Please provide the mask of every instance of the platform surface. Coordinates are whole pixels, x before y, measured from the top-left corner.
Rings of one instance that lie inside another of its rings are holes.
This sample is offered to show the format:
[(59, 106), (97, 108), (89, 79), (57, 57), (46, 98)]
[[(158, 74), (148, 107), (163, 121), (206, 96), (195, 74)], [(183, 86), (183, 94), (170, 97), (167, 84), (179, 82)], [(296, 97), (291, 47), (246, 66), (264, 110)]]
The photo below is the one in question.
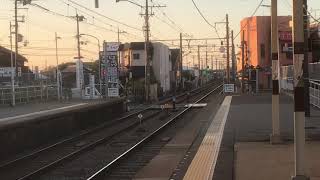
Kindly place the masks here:
[(118, 102), (120, 98), (114, 98), (116, 99), (98, 100), (90, 100), (78, 101), (60, 102), (56, 101), (41, 103), (20, 104), (14, 107), (10, 107), (8, 106), (4, 107), (0, 107), (0, 127), (10, 125), (28, 119), (51, 115), (68, 111), (75, 110), (80, 108), (92, 106), (102, 104), (110, 104)]
[(222, 138), (227, 118), (229, 111), (232, 98), (231, 96), (227, 96), (223, 102), (220, 108), (214, 118), (200, 146), (185, 175), (183, 179), (186, 180), (212, 180), (215, 168), (215, 167), (219, 153)]
[[(235, 144), (257, 143), (268, 144), (270, 139), (270, 135), (272, 131), (271, 114), (272, 116), (271, 105), (271, 93), (261, 93), (263, 94), (251, 95), (239, 95), (233, 97), (225, 129), (219, 156), (213, 179), (216, 180), (225, 180), (236, 179), (236, 175), (235, 172), (249, 172), (253, 173), (256, 171), (260, 172), (261, 177), (267, 176), (278, 173), (276, 168), (272, 168), (265, 170), (263, 165), (267, 166), (268, 162), (277, 162), (281, 165), (283, 163), (287, 165), (289, 161), (292, 161), (293, 155), (293, 151), (289, 150), (289, 147), (281, 146), (257, 146), (254, 151), (252, 148), (252, 155), (257, 154), (256, 159), (252, 159), (252, 164), (250, 159), (241, 162), (241, 164), (235, 164), (236, 160), (246, 159), (241, 155), (246, 154), (251, 158), (246, 146), (238, 146), (243, 148), (243, 153), (235, 152), (234, 149)], [(293, 99), (290, 97), (282, 94), (280, 97), (280, 121), (281, 135), (285, 142), (289, 144), (293, 142), (294, 128), (293, 107)], [(307, 147), (317, 146), (317, 144), (320, 139), (320, 110), (315, 108), (311, 108), (311, 117), (306, 119), (306, 138), (311, 143)], [(278, 161), (277, 156), (270, 155), (277, 151), (282, 152), (286, 148), (288, 152), (283, 160)], [(290, 171), (290, 173), (286, 173), (287, 177), (289, 180), (293, 172), (289, 167), (283, 171)], [(312, 168), (316, 168), (320, 173), (320, 166), (316, 166), (311, 163)], [(253, 166), (257, 168), (261, 167), (263, 169), (256, 169), (252, 170)], [(263, 163), (259, 166), (254, 164), (258, 162)], [(261, 159), (268, 157), (264, 163)], [(254, 177), (252, 180), (262, 179)], [(242, 169), (235, 170), (235, 168), (240, 168)], [(270, 149), (270, 152), (265, 151)]]
[[(288, 144), (280, 145), (270, 145), (270, 143), (264, 142), (242, 142), (236, 144), (235, 149), (236, 153), (235, 166), (235, 180), (290, 180), (293, 175), (294, 169), (294, 148), (292, 143)], [(320, 142), (307, 142), (305, 147), (306, 149), (306, 171), (308, 176), (313, 180), (320, 180), (320, 158), (319, 154), (320, 150)]]

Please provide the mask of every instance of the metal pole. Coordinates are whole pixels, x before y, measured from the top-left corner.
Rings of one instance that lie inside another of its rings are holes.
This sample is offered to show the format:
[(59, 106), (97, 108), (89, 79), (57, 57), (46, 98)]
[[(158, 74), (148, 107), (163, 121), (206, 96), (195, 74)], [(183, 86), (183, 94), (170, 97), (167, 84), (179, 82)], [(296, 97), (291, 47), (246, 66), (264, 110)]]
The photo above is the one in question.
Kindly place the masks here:
[(198, 45), (198, 64), (199, 74), (200, 84), (202, 87), (202, 75), (201, 71), (200, 58), (200, 45)]
[(213, 55), (211, 55), (211, 68), (213, 71), (213, 68), (214, 70), (213, 65), (214, 67), (213, 62), (214, 64), (213, 59)]
[(76, 66), (77, 70), (77, 85), (80, 90), (80, 97), (82, 97), (82, 87), (83, 89), (82, 85), (81, 72), (80, 73), (81, 67), (80, 69), (81, 63), (81, 56), (80, 43), (80, 39), (79, 24), (79, 16), (80, 15), (76, 14), (77, 26), (77, 45), (78, 59), (79, 63), (77, 67)]
[(55, 39), (56, 55), (56, 73), (57, 93), (58, 100), (59, 102), (61, 98), (60, 89), (60, 84), (59, 73), (59, 69), (58, 65), (59, 67), (58, 52), (58, 39), (57, 32), (55, 32)]
[(100, 52), (101, 48), (100, 41), (98, 38), (98, 44), (99, 52), (98, 50), (99, 56), (98, 55), (99, 61), (98, 59), (99, 67), (99, 71), (98, 69), (99, 75), (99, 88), (100, 92), (99, 90), (100, 94), (100, 95), (102, 99), (102, 93), (103, 95), (102, 90), (102, 85), (101, 70), (101, 53)]
[(208, 63), (208, 54), (207, 41), (206, 42), (206, 51), (205, 58), (206, 56), (205, 64), (205, 68), (207, 71)]
[(270, 142), (273, 144), (277, 144), (281, 142), (280, 134), (280, 130), (279, 109), (279, 77), (278, 70), (279, 66), (278, 45), (279, 42), (278, 37), (278, 21), (277, 10), (278, 12), (277, 4), (277, 0), (272, 0), (271, 3), (271, 39), (272, 61), (272, 79), (273, 83), (272, 104), (272, 133), (270, 136)]
[(244, 38), (245, 34), (243, 30), (242, 33), (242, 38), (241, 47), (242, 53), (241, 51), (242, 59), (242, 75), (241, 79), (242, 93), (245, 93), (245, 86), (244, 82), (245, 72), (244, 57), (244, 49), (245, 43)]
[(99, 77), (99, 90), (101, 91), (99, 91), (102, 96), (102, 87), (101, 72), (101, 55), (100, 53), (101, 47), (99, 38), (98, 38), (95, 36), (88, 34), (80, 34), (80, 37), (83, 35), (91, 37), (97, 40), (98, 46), (98, 51), (99, 55), (98, 56), (99, 70), (98, 69)]
[(230, 56), (229, 41), (229, 23), (228, 14), (226, 14), (226, 33), (227, 49), (227, 83), (230, 83)]
[(18, 22), (18, 0), (15, 0), (15, 18), (14, 16), (15, 20), (15, 59), (14, 61), (15, 71), (17, 74), (17, 64), (18, 48), (18, 29), (19, 31)]
[(192, 63), (194, 69), (195, 67), (195, 56), (193, 54), (192, 58), (193, 56), (193, 60)]
[(14, 83), (15, 78), (14, 80), (15, 72), (16, 72), (13, 65), (14, 64), (13, 61), (13, 47), (12, 42), (13, 44), (12, 39), (12, 25), (10, 21), (10, 47), (11, 62), (10, 60), (11, 64), (11, 92), (12, 100), (11, 105), (14, 106), (15, 106), (15, 81)]
[(295, 165), (295, 176), (291, 179), (296, 180), (307, 180), (305, 172), (305, 159), (304, 155), (305, 151), (304, 149), (305, 143), (305, 118), (304, 95), (304, 91), (303, 70), (304, 46), (303, 10), (303, 0), (293, 0), (293, 36), (294, 52), (293, 60), (294, 68), (294, 130), (294, 137), (295, 145), (294, 143)]
[(144, 78), (146, 79), (145, 81), (146, 101), (149, 102), (150, 100), (150, 93), (149, 95), (150, 87), (150, 67), (149, 50), (149, 9), (148, 0), (146, 0), (145, 15), (145, 48), (145, 52), (146, 58), (145, 56), (146, 61), (145, 74), (146, 77)]
[(236, 75), (236, 67), (235, 56), (235, 52), (234, 37), (234, 33), (232, 29), (231, 33), (232, 51), (231, 55), (232, 57), (231, 56), (232, 62), (232, 80), (235, 81)]
[(308, 7), (307, 0), (303, 0), (304, 4), (303, 12), (304, 14), (304, 48), (305, 46), (304, 53), (303, 69), (304, 85), (305, 88), (304, 95), (305, 101), (304, 99), (305, 105), (305, 115), (306, 117), (310, 117), (310, 93), (309, 86), (310, 88), (309, 81), (309, 40), (309, 24)]
[[(109, 82), (108, 77), (108, 76), (106, 73), (104, 77), (105, 85), (105, 98), (109, 97), (108, 96), (108, 92), (109, 84), (108, 80)], [(105, 63), (107, 63), (106, 60), (107, 62), (106, 53), (106, 45), (107, 47), (105, 40), (103, 43), (103, 50), (105, 61)]]
[(180, 33), (180, 54), (179, 58), (180, 60), (179, 64), (180, 78), (180, 85), (184, 84), (183, 83), (182, 75), (183, 67), (183, 54), (182, 56), (183, 52), (183, 48), (182, 50), (183, 46), (182, 41), (182, 33)]
[(256, 68), (256, 93), (259, 93), (259, 70), (260, 69)]

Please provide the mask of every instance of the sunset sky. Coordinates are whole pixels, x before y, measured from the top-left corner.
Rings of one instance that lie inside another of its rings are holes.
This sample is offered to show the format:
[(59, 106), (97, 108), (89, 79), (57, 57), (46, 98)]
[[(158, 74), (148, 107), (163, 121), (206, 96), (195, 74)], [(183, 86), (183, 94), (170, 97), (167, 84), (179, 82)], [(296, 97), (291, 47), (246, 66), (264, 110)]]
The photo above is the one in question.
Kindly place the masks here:
[[(143, 41), (143, 32), (141, 31), (143, 24), (143, 17), (140, 16), (141, 10), (138, 6), (125, 2), (116, 3), (115, 0), (101, 0), (99, 9), (94, 9), (94, 0), (73, 0), (76, 2), (105, 16), (131, 26), (129, 27), (93, 13), (67, 0), (34, 0), (33, 3), (40, 6), (26, 6), (19, 10), (19, 15), (25, 15), (25, 22), (20, 24), (20, 32), (29, 43), (25, 46), (21, 43), (20, 52), (26, 56), (29, 60), (28, 66), (39, 66), (42, 70), (47, 62), (47, 66), (55, 64), (55, 47), (54, 34), (56, 31), (61, 38), (59, 41), (59, 61), (62, 62), (72, 61), (76, 54), (76, 22), (70, 17), (75, 16), (77, 7), (78, 14), (86, 17), (86, 22), (80, 23), (80, 33), (84, 33), (96, 36), (102, 41), (117, 41), (117, 28), (119, 27), (121, 31), (127, 31), (120, 36), (121, 42), (139, 41)], [(210, 37), (217, 37), (214, 29), (207, 24), (205, 22), (198, 13), (191, 0), (154, 0), (152, 4), (156, 4), (166, 5), (167, 7), (159, 9), (154, 7), (153, 11), (155, 15), (151, 19), (151, 28), (152, 40), (159, 39), (167, 39), (178, 38), (181, 30), (195, 38)], [(225, 14), (229, 13), (230, 25), (236, 34), (239, 32), (240, 20), (245, 17), (250, 16), (261, 0), (195, 0), (200, 9), (211, 24), (225, 20)], [(9, 0), (0, 0), (0, 45), (9, 48), (9, 23), (13, 18), (14, 13), (13, 8), (13, 1)], [(96, 39), (88, 37), (83, 37), (82, 40), (87, 41), (87, 45), (82, 45), (82, 54), (88, 62), (97, 59), (97, 54), (98, 48)], [(291, 15), (292, 4), (291, 0), (279, 0), (279, 15)], [(309, 8), (314, 16), (320, 17), (320, 12), (314, 9), (320, 9), (320, 0), (309, 0)], [(269, 15), (269, 7), (260, 7), (256, 15)], [(221, 37), (225, 36), (223, 23), (217, 26)], [(135, 2), (143, 4), (145, 0), (134, 0)], [(264, 5), (269, 5), (271, 0), (265, 0)]]

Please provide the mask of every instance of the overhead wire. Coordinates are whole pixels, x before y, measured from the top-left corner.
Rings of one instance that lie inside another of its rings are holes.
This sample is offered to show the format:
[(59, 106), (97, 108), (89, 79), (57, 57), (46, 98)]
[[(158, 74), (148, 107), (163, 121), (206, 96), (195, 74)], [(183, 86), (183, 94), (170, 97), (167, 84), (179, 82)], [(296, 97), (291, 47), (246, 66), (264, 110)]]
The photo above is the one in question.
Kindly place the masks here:
[[(109, 20), (122, 25), (130, 28), (133, 29), (140, 31), (142, 31), (142, 29), (138, 28), (122, 22), (109, 17), (102, 14), (93, 10), (82, 5), (72, 0), (68, 0), (68, 2), (70, 2), (77, 6), (82, 8), (86, 10), (96, 14)], [(58, 0), (60, 1), (62, 0)]]
[[(265, 0), (261, 0), (260, 2), (251, 15), (252, 18), (257, 12), (261, 6), (264, 1)], [(248, 22), (244, 25), (246, 26), (241, 27), (240, 31), (234, 36), (234, 40), (237, 38), (244, 29), (245, 28), (248, 26)]]
[(216, 26), (212, 25), (206, 18), (200, 10), (197, 5), (194, 1), (195, 0), (192, 0), (192, 2), (194, 6), (197, 10), (198, 12), (207, 24), (212, 27), (215, 31), (218, 38), (221, 39), (217, 29)]

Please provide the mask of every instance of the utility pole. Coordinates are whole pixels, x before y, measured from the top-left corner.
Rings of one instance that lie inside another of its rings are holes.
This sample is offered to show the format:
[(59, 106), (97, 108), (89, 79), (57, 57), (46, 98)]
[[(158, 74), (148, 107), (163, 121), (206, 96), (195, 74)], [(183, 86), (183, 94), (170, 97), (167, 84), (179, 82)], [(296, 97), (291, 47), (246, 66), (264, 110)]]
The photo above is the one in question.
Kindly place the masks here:
[(13, 56), (13, 49), (12, 45), (13, 47), (12, 36), (13, 32), (12, 31), (12, 25), (10, 20), (10, 46), (11, 63), (11, 92), (12, 100), (11, 104), (14, 108), (15, 104), (15, 75), (16, 71), (14, 67)]
[(200, 45), (198, 45), (198, 65), (199, 69), (198, 67), (199, 71), (200, 84), (202, 87), (202, 76), (201, 67), (200, 62), (201, 64), (200, 59)]
[(305, 86), (304, 88), (303, 70), (304, 46), (304, 35), (303, 20), (304, 22), (303, 13), (303, 0), (293, 0), (293, 31), (292, 29), (293, 35), (293, 40), (294, 48), (293, 52), (294, 56), (293, 55), (294, 75), (294, 130), (294, 139), (295, 145), (294, 143), (295, 165), (295, 176), (291, 179), (296, 180), (308, 180), (305, 173), (305, 156), (304, 158), (305, 150), (304, 148), (305, 144), (305, 115), (304, 98), (304, 94)]
[(233, 74), (232, 78), (234, 82), (235, 81), (236, 75), (236, 67), (235, 56), (235, 52), (234, 37), (234, 33), (232, 29), (231, 33), (232, 49), (231, 55), (232, 57), (232, 76)]
[(59, 71), (59, 67), (58, 52), (58, 39), (61, 38), (57, 36), (57, 32), (55, 32), (55, 39), (56, 55), (56, 73), (57, 89), (57, 94), (58, 100), (59, 102), (61, 98), (60, 89), (60, 84)]
[(80, 92), (80, 97), (82, 97), (82, 89), (83, 87), (81, 74), (82, 74), (80, 66), (81, 66), (81, 55), (80, 38), (79, 21), (82, 21), (83, 20), (83, 16), (79, 16), (77, 12), (76, 16), (77, 26), (77, 36), (76, 34), (77, 42), (77, 53), (78, 53), (77, 55), (78, 63), (75, 64), (77, 64), (76, 69), (76, 73), (77, 89), (78, 87), (80, 91), (79, 94)]
[(180, 54), (179, 58), (180, 56), (180, 61), (179, 66), (180, 66), (179, 70), (180, 74), (180, 85), (183, 85), (182, 70), (183, 72), (183, 51), (182, 47), (183, 49), (182, 38), (182, 33), (180, 33)]
[(192, 58), (193, 56), (193, 62), (192, 60), (193, 68), (194, 70), (195, 66), (195, 56), (193, 54)]
[(217, 72), (218, 68), (218, 59), (216, 57), (216, 68), (215, 68)]
[(243, 29), (242, 34), (242, 39), (241, 46), (242, 54), (241, 52), (242, 58), (242, 77), (241, 81), (242, 85), (241, 83), (242, 88), (240, 89), (242, 89), (242, 93), (245, 93), (245, 88), (244, 79), (246, 70), (245, 70), (244, 55), (245, 42), (244, 40), (245, 36), (244, 38), (245, 34)]
[(150, 38), (149, 29), (150, 31), (149, 22), (149, 6), (148, 1), (150, 0), (146, 0), (145, 15), (145, 49), (146, 59), (145, 76), (146, 74), (145, 81), (146, 101), (149, 102), (150, 100), (150, 74), (151, 64), (149, 54), (149, 36)]
[(213, 62), (213, 55), (211, 55), (211, 68), (213, 71), (213, 65), (214, 67)]
[(309, 81), (309, 22), (308, 7), (307, 0), (303, 0), (304, 5), (303, 9), (304, 17), (304, 54), (303, 69), (304, 85), (305, 89), (304, 94), (305, 101), (304, 99), (305, 105), (305, 115), (306, 117), (310, 117), (310, 93), (309, 86), (310, 88)]
[(15, 72), (17, 72), (17, 63), (18, 47), (18, 29), (19, 31), (18, 22), (18, 0), (15, 0), (15, 18), (14, 16), (15, 22), (15, 62), (14, 60), (15, 68)]
[(230, 83), (230, 56), (229, 41), (229, 23), (228, 14), (226, 14), (226, 34), (227, 48), (226, 47), (227, 51), (227, 83)]
[(117, 38), (119, 45), (120, 43), (120, 34), (128, 33), (125, 31), (121, 31), (118, 26), (118, 33), (117, 31), (118, 37)]
[(270, 136), (270, 140), (271, 144), (277, 144), (281, 143), (280, 130), (279, 109), (279, 75), (278, 73), (279, 67), (278, 42), (279, 44), (278, 35), (278, 15), (277, 10), (278, 12), (277, 0), (272, 0), (271, 3), (271, 37), (272, 65), (272, 80), (273, 84), (272, 103), (272, 133)]
[[(145, 86), (146, 96), (145, 98), (148, 103), (150, 100), (150, 92), (149, 94), (150, 88), (150, 68), (152, 64), (151, 63), (151, 57), (149, 54), (149, 46), (150, 40), (149, 42), (150, 36), (150, 28), (149, 19), (151, 14), (152, 16), (153, 15), (152, 13), (150, 14), (149, 11), (149, 7), (153, 8), (155, 7), (159, 8), (163, 7), (167, 7), (165, 6), (160, 5), (154, 6), (156, 5), (150, 6), (148, 0), (145, 1), (145, 14), (140, 14), (145, 16), (145, 25), (144, 29), (145, 35), (145, 56), (146, 54), (145, 61)], [(125, 1), (126, 1), (140, 7), (140, 8), (144, 8), (144, 6), (132, 1), (122, 0), (116, 0), (116, 2)]]

